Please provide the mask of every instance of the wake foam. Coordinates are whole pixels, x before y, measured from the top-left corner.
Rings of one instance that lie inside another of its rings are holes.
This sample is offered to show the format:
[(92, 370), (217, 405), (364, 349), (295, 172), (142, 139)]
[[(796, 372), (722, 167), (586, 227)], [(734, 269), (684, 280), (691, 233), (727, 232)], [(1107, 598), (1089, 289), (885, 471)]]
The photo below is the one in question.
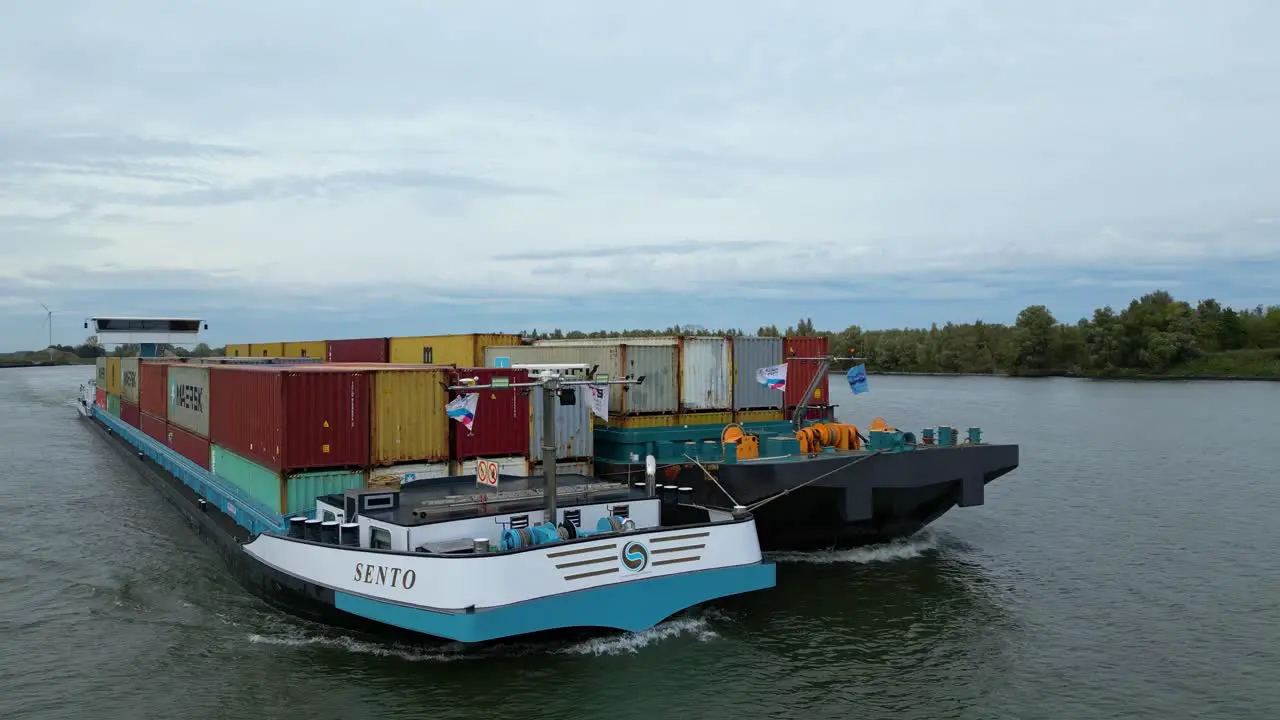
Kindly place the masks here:
[(768, 558), (781, 563), (795, 563), (826, 564), (843, 563), (864, 564), (899, 561), (920, 557), (937, 550), (939, 546), (938, 537), (931, 532), (926, 531), (917, 535), (883, 544), (838, 551), (788, 552), (767, 553)]

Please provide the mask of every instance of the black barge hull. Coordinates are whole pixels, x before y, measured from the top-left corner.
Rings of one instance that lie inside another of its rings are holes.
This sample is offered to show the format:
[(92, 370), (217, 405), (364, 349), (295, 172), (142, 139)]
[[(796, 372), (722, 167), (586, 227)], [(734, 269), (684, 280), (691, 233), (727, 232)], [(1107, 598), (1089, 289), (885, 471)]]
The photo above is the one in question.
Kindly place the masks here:
[[(856, 455), (844, 454), (820, 455), (773, 462), (749, 462), (720, 465), (713, 470), (723, 491), (695, 464), (670, 466), (659, 471), (658, 483), (692, 487), (694, 502), (723, 507), (735, 502), (748, 506), (775, 496), (779, 497), (753, 510), (763, 551), (799, 551), (849, 548), (882, 543), (915, 534), (955, 507), (971, 507), (985, 504), (985, 485), (1017, 468), (1020, 448), (1012, 444), (982, 444), (876, 454), (855, 463)], [(610, 478), (629, 475), (631, 482), (644, 482), (643, 467), (597, 463), (597, 473)]]

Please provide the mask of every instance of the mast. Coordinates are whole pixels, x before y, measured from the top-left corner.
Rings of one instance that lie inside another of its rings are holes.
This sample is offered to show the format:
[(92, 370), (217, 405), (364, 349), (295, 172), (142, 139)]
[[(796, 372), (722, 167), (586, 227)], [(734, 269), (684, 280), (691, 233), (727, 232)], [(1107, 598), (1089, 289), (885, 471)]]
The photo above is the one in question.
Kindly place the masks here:
[(508, 378), (494, 378), (489, 385), (465, 384), (447, 387), (451, 391), (466, 392), (485, 390), (531, 388), (541, 388), (543, 416), (542, 422), (543, 438), (541, 449), (544, 479), (544, 521), (555, 524), (557, 515), (556, 432), (555, 410), (561, 391), (572, 387), (590, 385), (640, 385), (646, 377), (633, 378), (629, 376), (615, 381), (605, 374), (596, 374), (590, 379), (578, 379), (566, 377), (559, 370), (594, 370), (594, 367), (583, 364), (564, 364), (538, 370), (531, 383), (511, 383)]

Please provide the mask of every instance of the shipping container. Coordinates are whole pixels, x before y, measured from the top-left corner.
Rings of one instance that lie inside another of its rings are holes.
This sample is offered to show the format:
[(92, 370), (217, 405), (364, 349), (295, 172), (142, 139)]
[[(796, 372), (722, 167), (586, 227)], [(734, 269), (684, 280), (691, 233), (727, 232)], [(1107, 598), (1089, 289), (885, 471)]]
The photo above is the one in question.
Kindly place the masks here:
[(676, 424), (685, 426), (696, 425), (727, 425), (733, 422), (733, 418), (734, 414), (730, 411), (704, 411), (700, 412), (690, 412), (682, 413), (677, 416)]
[(165, 420), (145, 412), (140, 413), (140, 428), (145, 434), (163, 444), (167, 444), (167, 424)]
[(331, 494), (343, 494), (346, 490), (365, 487), (365, 473), (361, 470), (325, 470), (283, 475), (216, 444), (211, 447), (211, 469), (215, 475), (237, 488), (242, 494), (261, 503), (274, 512), (289, 516), (310, 513), (315, 510), (315, 502), (318, 497)]
[(107, 410), (107, 395), (106, 390), (102, 387), (97, 387), (95, 390), (95, 405), (102, 410)]
[(121, 400), (119, 395), (112, 393), (107, 393), (106, 405), (107, 412), (114, 417), (120, 417), (121, 413)]
[(734, 413), (734, 421), (740, 423), (780, 422), (788, 419), (781, 408), (776, 409), (741, 410)]
[[(820, 369), (823, 363), (817, 359), (790, 359), (794, 358), (822, 358), (828, 356), (828, 342), (826, 337), (810, 336), (789, 336), (784, 339), (784, 354), (788, 367), (784, 398), (787, 408), (797, 407), (804, 398), (809, 385)], [(810, 401), (813, 404), (829, 404), (829, 378), (823, 375)]]
[(210, 419), (212, 400), (209, 371), (210, 366), (193, 364), (174, 364), (168, 366), (166, 374), (167, 393), (166, 404), (166, 421), (203, 437), (210, 438)]
[(96, 359), (96, 374), (95, 383), (96, 387), (105, 391), (107, 383), (107, 359), (104, 355)]
[(252, 343), (250, 346), (250, 354), (254, 357), (284, 357), (284, 343), (280, 342), (273, 343)]
[(471, 367), (485, 365), (485, 349), (491, 346), (516, 345), (521, 341), (519, 335), (497, 334), (461, 334), (408, 337), (394, 337), (389, 339), (389, 361), (393, 363), (456, 365), (462, 367)]
[(681, 410), (732, 410), (733, 377), (730, 340), (722, 337), (686, 337), (681, 340), (680, 360), (681, 400)]
[(211, 467), (211, 449), (210, 441), (205, 437), (193, 433), (184, 428), (169, 422), (166, 427), (166, 445), (194, 463), (206, 469)]
[(119, 417), (126, 423), (135, 428), (140, 428), (140, 410), (138, 405), (122, 398), (120, 404), (120, 413)]
[(356, 339), (328, 340), (326, 350), (326, 362), (385, 363), (389, 362), (388, 345), (388, 338), (365, 338)]
[[(527, 457), (522, 455), (502, 458), (484, 458), (498, 463), (500, 475), (507, 475), (519, 477), (529, 477), (531, 464)], [(478, 458), (460, 461), (454, 461), (453, 466), (455, 475), (475, 477)]]
[(287, 342), (283, 344), (283, 348), (282, 357), (299, 358), (316, 358), (322, 360), (326, 359), (326, 345), (325, 341), (301, 341), (299, 342)]
[(120, 373), (121, 365), (119, 357), (108, 357), (106, 361), (106, 379), (105, 388), (108, 393), (120, 395)]
[(241, 344), (227, 344), (224, 349), (224, 357), (247, 357), (251, 356), (251, 346), (245, 342)]
[(167, 420), (168, 404), (168, 363), (152, 361), (143, 361), (140, 366), (139, 373), (139, 404), (142, 412)]
[(598, 366), (597, 371), (618, 379), (630, 374), (636, 377), (645, 376), (644, 384), (637, 386), (614, 385), (610, 387), (609, 415), (674, 413), (678, 411), (679, 397), (678, 366), (678, 348), (676, 344), (643, 344), (631, 345), (589, 341), (580, 345), (569, 344), (491, 347), (486, 349), (485, 365), (493, 368), (498, 358), (507, 358), (512, 364), (579, 363)]
[(780, 365), (783, 361), (783, 339), (779, 337), (734, 337), (732, 341), (732, 352), (734, 371), (733, 410), (762, 409), (782, 409), (784, 400), (784, 393), (767, 387), (757, 380), (756, 371), (762, 368)]
[(365, 371), (305, 365), (208, 366), (210, 395), (219, 399), (211, 405), (210, 440), (274, 471), (289, 473), (320, 468), (363, 467), (369, 465), (370, 447), (369, 377)]
[(450, 462), (437, 462), (435, 463), (415, 463), (373, 468), (369, 473), (368, 485), (373, 486), (389, 483), (404, 484), (450, 476)]
[[(563, 405), (556, 401), (555, 406), (557, 458), (593, 458), (594, 449), (593, 416), (583, 387), (572, 388), (575, 394), (575, 405)], [(536, 462), (542, 458), (542, 433), (543, 403), (542, 393), (536, 389), (527, 396), (531, 406), (531, 424), (529, 457)]]
[(371, 375), (370, 464), (375, 465), (391, 465), (413, 462), (447, 461), (450, 457), (450, 427), (445, 408), (449, 400), (448, 386), (453, 368), (434, 366), (390, 366), (362, 365)]
[[(558, 476), (571, 475), (581, 475), (589, 477), (594, 477), (594, 464), (593, 460), (587, 459), (581, 460), (570, 460), (557, 462), (556, 469)], [(530, 477), (541, 477), (543, 474), (541, 463), (535, 463), (530, 465)]]
[[(464, 460), (469, 458), (526, 455), (530, 447), (530, 397), (542, 394), (537, 388), (527, 396), (519, 389), (491, 389), (476, 391), (478, 398), (473, 424), (470, 430), (455, 421), (452, 434), (453, 460)], [(451, 383), (458, 386), (463, 378), (474, 379), (477, 385), (488, 385), (496, 378), (505, 378), (512, 383), (528, 382), (529, 378), (527, 371), (478, 367), (459, 368)]]
[(136, 404), (138, 400), (139, 384), (139, 365), (140, 361), (138, 357), (122, 357), (120, 361), (121, 380), (120, 385), (120, 394), (123, 400)]

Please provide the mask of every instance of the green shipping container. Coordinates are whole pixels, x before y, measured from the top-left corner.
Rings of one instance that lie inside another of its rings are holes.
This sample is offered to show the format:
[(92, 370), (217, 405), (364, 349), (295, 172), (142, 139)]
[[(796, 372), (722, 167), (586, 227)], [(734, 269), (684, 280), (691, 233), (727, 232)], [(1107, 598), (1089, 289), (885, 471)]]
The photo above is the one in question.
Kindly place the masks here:
[(121, 415), (121, 400), (120, 396), (112, 393), (107, 393), (107, 410), (110, 415), (119, 418)]
[(332, 471), (317, 471), (294, 474), (285, 477), (219, 446), (212, 445), (211, 470), (218, 477), (233, 485), (247, 496), (261, 503), (273, 511), (286, 516), (314, 511), (317, 497), (329, 494), (342, 494), (345, 490), (365, 487), (365, 475), (363, 471), (336, 470)]

